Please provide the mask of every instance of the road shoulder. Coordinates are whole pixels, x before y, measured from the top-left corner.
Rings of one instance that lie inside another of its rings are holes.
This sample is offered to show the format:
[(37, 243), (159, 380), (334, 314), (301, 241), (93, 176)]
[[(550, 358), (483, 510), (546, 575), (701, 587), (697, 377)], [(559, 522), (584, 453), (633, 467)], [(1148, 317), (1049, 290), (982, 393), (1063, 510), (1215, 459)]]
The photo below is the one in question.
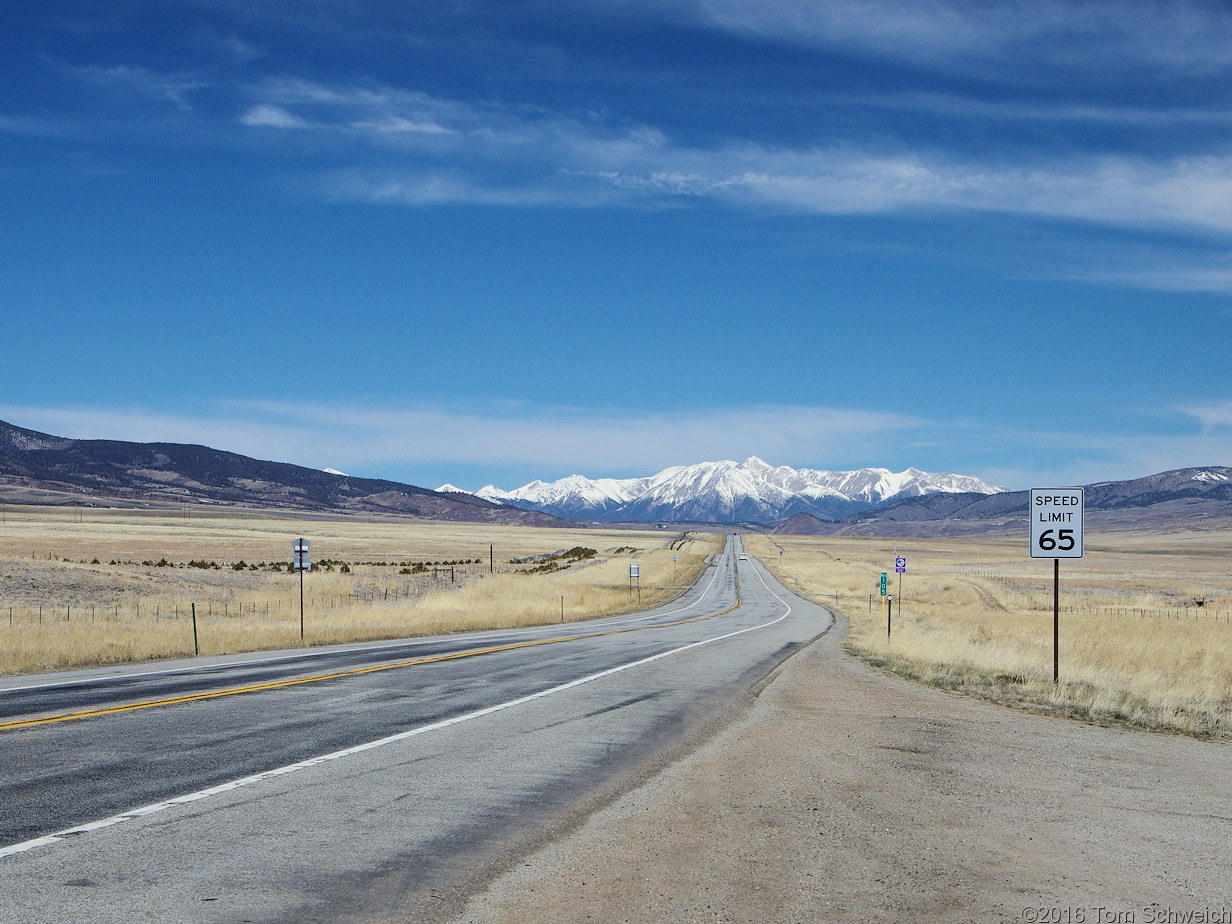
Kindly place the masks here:
[(1165, 912), (1224, 912), (1232, 919), (1232, 888), (1226, 879), (1232, 754), (1229, 745), (1029, 715), (926, 688), (869, 668), (841, 652), (842, 626), (781, 664), (755, 700), (731, 725), (565, 834), (520, 860), (467, 905), (456, 921), (782, 921), (898, 919), (945, 921), (1065, 920), (1166, 920)]

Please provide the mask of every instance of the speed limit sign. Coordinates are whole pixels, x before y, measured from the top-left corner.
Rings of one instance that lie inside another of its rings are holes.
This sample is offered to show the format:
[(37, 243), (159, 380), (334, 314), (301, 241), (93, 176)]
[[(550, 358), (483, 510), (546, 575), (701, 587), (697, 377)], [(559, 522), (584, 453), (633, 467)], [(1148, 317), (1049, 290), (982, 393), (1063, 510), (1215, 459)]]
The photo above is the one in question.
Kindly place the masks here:
[(1031, 489), (1029, 493), (1030, 539), (1030, 553), (1032, 558), (1083, 558), (1083, 529), (1084, 493), (1082, 488), (1065, 488), (1061, 489)]

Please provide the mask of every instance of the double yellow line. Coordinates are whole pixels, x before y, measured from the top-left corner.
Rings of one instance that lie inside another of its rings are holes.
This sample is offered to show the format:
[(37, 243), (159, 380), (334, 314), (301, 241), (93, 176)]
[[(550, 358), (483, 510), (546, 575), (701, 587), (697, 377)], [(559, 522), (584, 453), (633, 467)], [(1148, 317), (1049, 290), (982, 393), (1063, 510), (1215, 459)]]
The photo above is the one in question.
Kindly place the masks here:
[(664, 629), (712, 619), (732, 611), (741, 606), (739, 595), (735, 604), (721, 612), (658, 625), (624, 628), (468, 650), (336, 672), (153, 700), (0, 723), (0, 732), (75, 720), (269, 690), (464, 658), (507, 651), (572, 641), (654, 629)]

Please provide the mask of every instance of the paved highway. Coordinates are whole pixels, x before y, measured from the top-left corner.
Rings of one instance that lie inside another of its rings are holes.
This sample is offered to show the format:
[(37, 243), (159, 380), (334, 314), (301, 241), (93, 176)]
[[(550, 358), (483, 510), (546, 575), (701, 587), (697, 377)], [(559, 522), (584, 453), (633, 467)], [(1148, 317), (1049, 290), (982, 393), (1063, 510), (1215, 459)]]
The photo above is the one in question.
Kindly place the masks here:
[(319, 650), (0, 681), (0, 921), (326, 920), (401, 917), (437, 920), (494, 871), (667, 760), (784, 657), (830, 627), (829, 612), (791, 596), (753, 560), (743, 560), (734, 536), (685, 596), (655, 611), (582, 623)]

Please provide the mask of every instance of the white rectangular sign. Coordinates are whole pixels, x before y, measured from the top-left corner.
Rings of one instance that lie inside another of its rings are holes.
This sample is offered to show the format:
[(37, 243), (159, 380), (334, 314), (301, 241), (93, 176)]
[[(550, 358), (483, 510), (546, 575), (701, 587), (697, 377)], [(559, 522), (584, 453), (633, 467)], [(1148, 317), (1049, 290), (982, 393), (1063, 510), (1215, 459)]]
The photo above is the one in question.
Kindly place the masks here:
[(640, 563), (630, 563), (629, 568), (629, 578), (632, 579), (636, 578), (640, 579)]
[(1083, 529), (1084, 493), (1082, 488), (1057, 488), (1053, 489), (1031, 489), (1029, 493), (1030, 541), (1030, 552), (1032, 558), (1083, 558)]

